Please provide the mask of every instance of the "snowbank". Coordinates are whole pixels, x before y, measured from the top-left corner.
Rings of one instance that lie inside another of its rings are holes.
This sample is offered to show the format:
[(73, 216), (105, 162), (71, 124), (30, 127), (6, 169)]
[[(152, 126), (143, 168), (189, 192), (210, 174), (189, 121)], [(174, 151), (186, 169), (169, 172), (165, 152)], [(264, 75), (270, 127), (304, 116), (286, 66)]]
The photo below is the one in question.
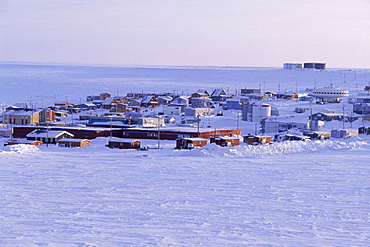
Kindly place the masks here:
[(370, 149), (370, 146), (368, 142), (356, 139), (352, 139), (350, 140), (338, 140), (316, 141), (290, 141), (274, 143), (269, 145), (263, 145), (255, 146), (242, 144), (244, 145), (233, 147), (221, 147), (214, 144), (210, 144), (203, 147), (204, 148), (189, 150), (181, 150), (173, 153), (176, 155), (183, 156), (197, 156), (220, 157), (243, 157), (266, 156), (274, 155), (295, 154), (305, 154), (315, 152), (323, 152), (356, 149)]
[(0, 155), (5, 154), (22, 154), (35, 152), (39, 151), (39, 148), (34, 145), (20, 144), (16, 145), (13, 145), (4, 147), (0, 149)]

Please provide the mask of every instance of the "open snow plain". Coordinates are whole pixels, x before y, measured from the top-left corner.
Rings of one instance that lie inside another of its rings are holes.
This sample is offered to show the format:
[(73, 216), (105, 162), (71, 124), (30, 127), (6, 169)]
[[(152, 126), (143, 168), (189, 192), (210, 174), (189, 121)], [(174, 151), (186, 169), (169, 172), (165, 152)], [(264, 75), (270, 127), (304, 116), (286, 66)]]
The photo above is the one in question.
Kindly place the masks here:
[[(162, 141), (161, 148), (147, 151), (113, 150), (104, 147), (107, 141), (103, 138), (94, 140), (91, 147), (68, 149), (52, 146), (33, 147), (20, 145), (3, 147), (3, 138), (0, 142), (0, 246), (368, 246), (370, 241), (370, 175), (369, 162), (370, 140), (366, 137), (305, 142), (286, 142), (265, 146), (242, 146), (226, 148), (210, 145), (194, 150), (173, 150), (174, 142)], [(125, 94), (124, 90), (138, 91), (131, 85), (122, 85), (123, 81), (135, 81), (134, 77), (147, 77), (139, 70), (129, 76), (122, 72), (121, 78), (111, 78), (109, 71), (116, 71), (120, 68), (105, 68), (106, 78), (101, 74), (97, 83), (91, 83), (93, 75), (63, 66), (56, 70), (46, 66), (34, 66), (32, 74), (29, 67), (5, 65), (0, 68), (1, 101), (4, 105), (27, 101), (27, 97), (43, 99), (42, 105), (56, 92), (76, 98), (111, 90), (108, 86), (119, 89), (121, 94)], [(333, 85), (355, 90), (360, 83), (367, 85), (367, 72), (355, 74), (348, 72), (344, 80), (343, 71), (285, 71), (277, 69), (238, 69), (234, 70), (212, 69), (195, 69), (196, 75), (186, 74), (186, 68), (172, 75), (152, 70), (150, 72), (167, 81), (160, 91), (183, 90), (195, 90), (199, 88), (236, 87), (256, 87), (260, 85), (268, 87), (295, 88), (300, 83), (304, 89), (314, 83), (325, 87), (330, 79)], [(291, 102), (276, 102), (282, 112), (291, 112)], [(144, 80), (143, 91), (148, 84), (148, 91), (158, 89), (158, 82)], [(235, 125), (233, 113), (227, 112), (225, 121), (230, 127)], [(240, 127), (250, 132), (254, 127), (241, 122)], [(157, 142), (144, 141), (144, 145), (155, 147)], [(210, 77), (220, 78), (214, 86), (211, 82)], [(339, 104), (318, 107), (343, 107)], [(189, 84), (183, 86), (182, 82), (188, 80)], [(227, 81), (222, 87), (221, 80)], [(47, 89), (47, 80), (51, 85)], [(62, 84), (69, 77), (69, 82)]]
[[(164, 145), (163, 150), (137, 151), (119, 151), (96, 147), (73, 149), (19, 146), (2, 148), (0, 155), (0, 191), (2, 198), (0, 205), (0, 246), (7, 246), (367, 246), (370, 240), (370, 220), (369, 143), (361, 140), (277, 143), (269, 146), (225, 148), (211, 145), (198, 150), (173, 150), (173, 144)], [(93, 144), (97, 145), (107, 140), (96, 140)]]

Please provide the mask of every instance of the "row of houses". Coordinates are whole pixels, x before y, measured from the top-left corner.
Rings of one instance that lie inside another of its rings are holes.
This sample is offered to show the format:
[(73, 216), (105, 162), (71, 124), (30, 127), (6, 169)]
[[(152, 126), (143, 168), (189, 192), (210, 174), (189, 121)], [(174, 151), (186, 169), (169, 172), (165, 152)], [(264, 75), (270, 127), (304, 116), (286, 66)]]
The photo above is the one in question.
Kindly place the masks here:
[(74, 138), (74, 135), (66, 131), (51, 130), (45, 129), (36, 129), (25, 135), (25, 138), (15, 139), (11, 139), (4, 145), (27, 144), (34, 145), (51, 144), (55, 144), (64, 147), (79, 147), (90, 146), (90, 140), (86, 139), (80, 139)]
[(229, 129), (194, 128), (192, 127), (161, 127), (159, 128), (155, 127), (149, 128), (139, 127), (117, 128), (76, 127), (56, 126), (15, 126), (13, 129), (13, 138), (26, 138), (28, 134), (35, 130), (64, 131), (71, 133), (75, 138), (84, 139), (94, 139), (98, 137), (113, 137), (135, 139), (150, 139), (171, 140), (175, 140), (179, 138), (202, 138), (206, 139), (217, 136), (241, 136), (241, 130)]
[[(187, 106), (191, 104), (196, 107), (200, 105), (206, 105), (213, 101), (224, 101), (229, 97), (223, 89), (214, 89), (212, 93), (210, 93), (206, 90), (199, 90), (193, 93), (189, 96), (181, 96), (169, 93), (157, 94), (129, 93), (125, 96), (113, 96), (108, 93), (103, 93), (98, 96), (87, 96), (87, 104), (94, 104), (100, 106), (104, 109), (119, 108), (123, 105), (127, 105), (129, 107), (156, 107), (162, 105), (176, 105)], [(86, 104), (84, 108), (86, 108)]]
[(182, 112), (185, 107), (202, 108), (214, 107), (215, 102), (219, 102), (227, 107), (238, 107), (237, 104), (241, 104), (246, 101), (253, 100), (266, 100), (271, 98), (292, 99), (297, 99), (303, 95), (301, 95), (295, 92), (286, 92), (270, 93), (272, 92), (261, 93), (261, 89), (241, 89), (240, 95), (229, 95), (222, 89), (214, 89), (212, 93), (210, 93), (206, 90), (201, 90), (201, 89), (188, 96), (169, 94), (153, 94), (133, 93), (129, 93), (125, 96), (112, 96), (108, 93), (104, 93), (99, 96), (87, 96), (87, 103), (81, 104), (69, 105), (61, 104), (59, 109), (74, 108), (84, 110), (92, 110), (97, 108), (95, 107), (101, 108), (115, 112), (122, 112), (137, 111), (141, 108), (165, 106), (181, 107)]
[[(96, 115), (102, 114), (106, 111), (116, 115), (124, 115), (128, 116), (131, 113), (141, 112), (141, 108), (154, 108), (160, 106), (164, 106), (158, 109), (157, 113), (170, 116), (175, 115), (182, 115), (193, 116), (213, 114), (214, 102), (219, 102), (226, 109), (242, 110), (243, 105), (255, 100), (267, 99), (271, 97), (290, 99), (296, 99), (300, 96), (296, 93), (286, 93), (276, 94), (268, 93), (260, 94), (260, 89), (241, 89), (241, 96), (228, 96), (223, 89), (216, 89), (210, 94), (205, 90), (199, 90), (189, 96), (176, 96), (167, 94), (157, 95), (149, 95), (128, 93), (126, 97), (113, 97), (107, 93), (103, 93), (98, 96), (87, 96), (87, 103), (77, 104), (70, 104), (67, 102), (55, 103), (54, 106), (42, 109), (36, 109), (28, 108), (27, 105), (15, 107), (8, 107), (3, 115), (3, 123), (24, 125), (47, 122), (60, 121), (61, 117), (65, 117), (70, 113), (76, 113), (82, 111), (95, 111)], [(354, 112), (366, 112), (370, 111), (370, 107), (365, 103), (354, 106)], [(254, 107), (250, 107), (252, 103), (243, 112), (243, 120), (251, 119), (248, 114), (252, 114), (252, 109), (259, 106), (253, 102)], [(97, 113), (96, 110), (102, 108), (102, 113)], [(268, 108), (261, 107), (264, 110)], [(273, 113), (270, 115), (278, 115)], [(268, 107), (268, 104), (263, 105)]]
[(202, 129), (194, 130), (194, 128), (165, 128), (161, 130), (154, 128), (149, 129), (145, 128), (109, 129), (61, 127), (52, 126), (48, 127), (34, 126), (18, 126), (14, 127), (13, 138), (8, 141), (7, 145), (16, 144), (26, 144), (41, 145), (42, 143), (49, 144), (56, 144), (60, 146), (72, 147), (76, 146), (81, 147), (90, 145), (90, 140), (99, 137), (105, 137), (109, 136), (114, 139), (113, 141), (108, 143), (108, 147), (115, 148), (140, 148), (138, 140), (132, 141), (127, 140), (140, 139), (171, 140), (188, 139), (194, 139), (210, 140), (222, 146), (231, 146), (240, 145), (238, 140), (241, 135), (241, 131), (237, 130), (219, 129), (220, 130)]
[[(208, 144), (212, 144), (213, 143), (222, 147), (239, 146), (241, 138), (237, 136), (220, 136), (216, 137), (211, 137), (208, 139), (196, 137), (192, 138), (180, 138), (176, 139), (176, 149), (188, 149), (199, 148), (204, 146)], [(121, 138), (115, 138), (108, 141), (107, 147), (111, 148), (126, 149), (134, 149), (149, 150), (142, 146), (140, 140), (127, 139)], [(252, 145), (266, 145), (271, 143), (273, 137), (267, 136), (261, 136), (255, 135), (257, 136), (248, 135), (243, 138), (243, 142)]]

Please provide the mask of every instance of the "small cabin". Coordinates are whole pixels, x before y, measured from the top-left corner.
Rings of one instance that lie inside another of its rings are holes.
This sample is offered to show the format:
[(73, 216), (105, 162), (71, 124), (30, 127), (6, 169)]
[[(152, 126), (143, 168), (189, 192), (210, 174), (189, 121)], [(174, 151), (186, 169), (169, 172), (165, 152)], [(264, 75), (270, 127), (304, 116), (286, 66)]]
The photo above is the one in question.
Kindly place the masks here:
[(141, 142), (142, 141), (138, 140), (120, 139), (122, 138), (118, 139), (113, 139), (109, 140), (108, 144), (106, 146), (110, 148), (127, 149), (137, 149), (137, 150), (141, 148)]
[(221, 137), (211, 137), (210, 139), (210, 143), (215, 143), (217, 145), (221, 146), (221, 147), (236, 146), (240, 145), (240, 139), (239, 137), (231, 136), (223, 136)]
[(90, 140), (86, 139), (78, 139), (68, 138), (64, 138), (57, 141), (58, 146), (63, 147), (69, 147), (67, 148), (76, 147), (81, 147), (90, 146)]
[(359, 127), (358, 132), (360, 134), (365, 134), (369, 135), (370, 133), (370, 127)]
[(273, 138), (271, 136), (255, 135), (248, 135), (243, 137), (243, 142), (248, 144), (251, 145), (264, 145), (269, 144), (271, 143)]
[(277, 134), (279, 135), (275, 135), (274, 141), (276, 142), (289, 141), (307, 141), (311, 139), (309, 138), (311, 137), (302, 135), (294, 134)]
[(296, 107), (295, 110), (296, 113), (303, 113), (307, 111), (308, 110), (310, 109), (308, 108)]
[(156, 107), (158, 106), (158, 102), (156, 98), (154, 96), (148, 95), (150, 96), (145, 96), (142, 100), (140, 104), (141, 107)]
[(348, 129), (337, 129), (339, 130), (333, 129), (335, 130), (331, 130), (331, 136), (334, 138), (349, 138), (353, 136), (358, 136), (358, 130)]
[(312, 114), (312, 119), (315, 120), (329, 121), (336, 120), (342, 121), (344, 117), (344, 114), (342, 113), (336, 112), (338, 113), (326, 113), (320, 112), (318, 113)]
[(176, 149), (188, 149), (199, 148), (204, 146), (207, 145), (207, 139), (199, 138), (182, 138), (176, 140)]
[(319, 131), (305, 131), (302, 133), (306, 136), (310, 137), (310, 139), (315, 140), (325, 140), (330, 139), (330, 134), (329, 132)]

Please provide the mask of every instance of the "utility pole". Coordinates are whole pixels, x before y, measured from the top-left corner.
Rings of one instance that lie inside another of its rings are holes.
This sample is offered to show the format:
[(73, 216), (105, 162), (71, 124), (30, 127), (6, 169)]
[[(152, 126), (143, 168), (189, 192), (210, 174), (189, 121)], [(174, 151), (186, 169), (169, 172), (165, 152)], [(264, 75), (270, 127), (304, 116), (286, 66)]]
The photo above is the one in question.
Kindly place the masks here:
[(235, 129), (239, 130), (239, 112), (237, 112), (237, 128)]
[(211, 118), (210, 108), (208, 108), (208, 118), (209, 122), (208, 120), (208, 126), (206, 127), (210, 128), (211, 126), (210, 118)]
[(49, 129), (49, 125), (47, 122), (46, 136), (46, 145), (48, 148), (49, 140), (49, 133), (48, 135)]
[(258, 125), (258, 123), (255, 123), (255, 135), (259, 134), (258, 133), (257, 131)]
[(313, 124), (312, 119), (312, 100), (310, 100), (310, 125), (309, 130), (312, 131), (312, 122)]
[(13, 136), (14, 132), (13, 131), (13, 124), (14, 122), (12, 118), (12, 115), (10, 115), (11, 130), (11, 140), (13, 140)]
[(365, 107), (363, 103), (362, 104), (362, 126), (365, 127), (364, 124), (364, 109)]
[(110, 140), (112, 137), (112, 116), (108, 117), (110, 118)]
[(160, 121), (159, 117), (157, 120), (158, 130), (158, 149), (160, 149), (160, 126), (159, 119)]
[(345, 104), (343, 104), (342, 107), (343, 111), (343, 115), (342, 119), (343, 127), (342, 125), (343, 129), (345, 129), (345, 125), (344, 127), (345, 124), (345, 122), (344, 119), (345, 121), (344, 112), (345, 114), (344, 110), (345, 108)]

